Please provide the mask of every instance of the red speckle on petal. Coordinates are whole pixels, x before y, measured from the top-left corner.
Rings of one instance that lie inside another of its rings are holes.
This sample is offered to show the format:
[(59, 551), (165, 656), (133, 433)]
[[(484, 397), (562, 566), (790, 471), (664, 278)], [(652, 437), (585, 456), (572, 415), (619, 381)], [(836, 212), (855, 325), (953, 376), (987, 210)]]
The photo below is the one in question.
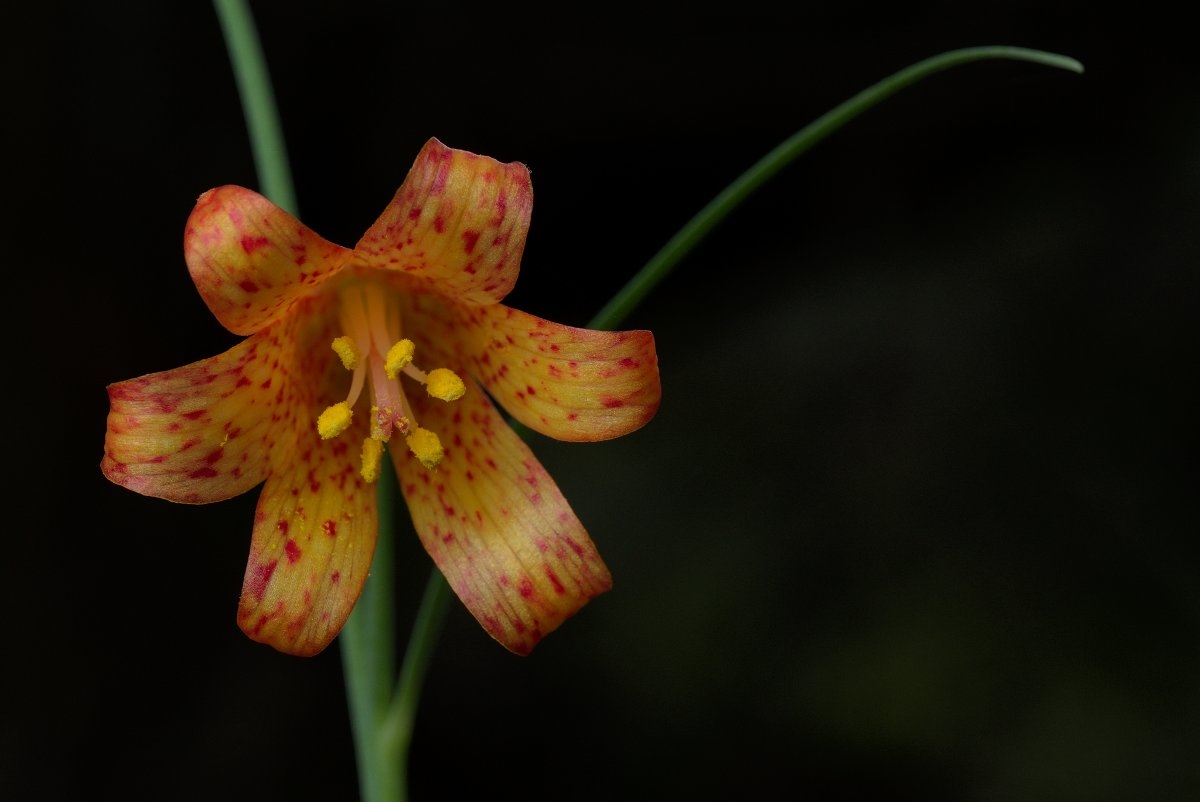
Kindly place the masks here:
[(217, 471), (211, 467), (205, 466), (189, 473), (188, 477), (192, 479), (212, 478), (218, 475)]
[(247, 572), (245, 584), (245, 593), (256, 599), (261, 599), (277, 565), (277, 559), (255, 565)]
[(518, 584), (518, 591), (523, 598), (530, 598), (533, 594), (534, 590), (532, 582), (529, 577), (523, 577)]
[(177, 396), (170, 396), (160, 395), (155, 400), (156, 404), (160, 411), (167, 414), (173, 413), (179, 404), (180, 398)]
[(301, 556), (301, 550), (294, 540), (290, 539), (286, 541), (284, 550), (289, 562), (293, 564), (299, 560)]
[(286, 535), (289, 529), (289, 522), (285, 519), (279, 519), (277, 522), (276, 527), (280, 533)]
[[(241, 237), (240, 244), (244, 251), (248, 254), (268, 244), (268, 239), (264, 236), (255, 237), (248, 235)], [(252, 284), (254, 283), (247, 280), (242, 283), (243, 289), (246, 283)], [(253, 289), (248, 289), (247, 292), (253, 292)]]
[(340, 581), (340, 570), (335, 569), (332, 573), (330, 577), (332, 584), (338, 584)]
[(618, 398), (613, 397), (609, 397), (602, 400), (604, 408), (618, 408), (624, 406), (624, 401)]
[(328, 537), (337, 537), (337, 526), (335, 521), (331, 519), (327, 519), (322, 522), (322, 530)]
[(478, 241), (480, 234), (478, 231), (469, 230), (462, 233), (463, 245), (464, 250), (468, 255), (473, 251)]
[(552, 584), (557, 594), (561, 595), (565, 592), (565, 588), (549, 564), (545, 565), (545, 570), (547, 577)]

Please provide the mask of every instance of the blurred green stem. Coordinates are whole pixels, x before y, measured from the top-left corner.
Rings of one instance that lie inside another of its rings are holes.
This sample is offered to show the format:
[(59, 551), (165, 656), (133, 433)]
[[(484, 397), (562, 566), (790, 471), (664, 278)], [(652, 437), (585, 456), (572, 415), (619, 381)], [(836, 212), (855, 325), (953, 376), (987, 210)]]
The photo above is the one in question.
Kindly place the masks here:
[(283, 135), (268, 70), (252, 15), (245, 0), (213, 0), (225, 41), (237, 85), (262, 194), (295, 216), (299, 214)]
[[(394, 552), (396, 480), (393, 466), (385, 459), (377, 485), (379, 501), (379, 536), (368, 582), (339, 638), (362, 802), (403, 802), (408, 797), (407, 760), (420, 695), (450, 596), (448, 585), (436, 568), (431, 572), (399, 674), (395, 681)], [(611, 329), (621, 324), (643, 299), (710, 233), (715, 226), (761, 185), (830, 133), (901, 89), (947, 68), (984, 59), (1018, 59), (1082, 73), (1082, 64), (1062, 55), (1014, 47), (979, 47), (946, 52), (905, 68), (854, 96), (790, 137), (752, 166), (696, 214), (589, 322), (589, 328)], [(244, 0), (214, 0), (235, 73), (262, 193), (295, 216), (298, 212), (286, 151), (266, 65), (251, 14)]]
[[(379, 534), (369, 580), (339, 639), (351, 726), (355, 746), (360, 794), (364, 802), (397, 802), (407, 797), (406, 760), (418, 690), (393, 694), (392, 684), (395, 673), (394, 573), (395, 475), (389, 460), (384, 459), (377, 484), (379, 499)], [(237, 84), (262, 194), (295, 216), (299, 215), (286, 148), (268, 72), (254, 20), (244, 0), (213, 0)], [(435, 605), (420, 618), (428, 623), (416, 627), (421, 639), (405, 661), (400, 689), (419, 684), (437, 633), (432, 631), (442, 616)], [(412, 700), (404, 704), (391, 704), (394, 696)], [(438, 573), (431, 586), (444, 583)]]
[(907, 86), (948, 68), (985, 59), (1007, 59), (1027, 61), (1080, 73), (1084, 66), (1074, 59), (1049, 52), (1007, 46), (985, 46), (949, 51), (929, 58), (901, 70), (862, 91), (823, 115), (784, 141), (738, 177), (702, 209), (661, 248), (633, 279), (624, 286), (593, 319), (589, 326), (596, 328), (610, 328), (618, 325), (671, 270), (707, 236), (715, 226), (764, 183), (813, 146), (856, 117)]

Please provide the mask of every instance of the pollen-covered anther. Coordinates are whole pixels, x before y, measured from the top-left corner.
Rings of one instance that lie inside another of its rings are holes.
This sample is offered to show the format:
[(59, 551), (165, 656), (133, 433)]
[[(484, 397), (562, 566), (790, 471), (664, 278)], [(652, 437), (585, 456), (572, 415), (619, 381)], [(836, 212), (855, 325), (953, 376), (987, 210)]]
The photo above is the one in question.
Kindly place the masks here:
[(382, 459), (383, 449), (383, 441), (368, 436), (363, 442), (361, 453), (361, 475), (366, 482), (374, 482), (378, 477)]
[(349, 404), (343, 401), (333, 405), (324, 410), (318, 417), (317, 425), (318, 431), (322, 439), (329, 439), (338, 436), (350, 426), (353, 414)]
[(444, 450), (436, 434), (428, 430), (415, 426), (406, 437), (406, 442), (410, 450), (427, 469), (433, 470), (438, 467), (444, 455)]
[(332, 341), (331, 347), (338, 355), (345, 369), (349, 370), (353, 370), (359, 365), (360, 354), (352, 339), (347, 336), (339, 336)]
[(412, 362), (415, 351), (415, 345), (412, 340), (406, 338), (399, 341), (390, 347), (385, 359), (385, 370), (389, 379), (395, 379), (404, 368)]
[(431, 396), (448, 402), (457, 400), (465, 394), (465, 384), (459, 376), (447, 368), (437, 368), (428, 373), (426, 383), (427, 393)]

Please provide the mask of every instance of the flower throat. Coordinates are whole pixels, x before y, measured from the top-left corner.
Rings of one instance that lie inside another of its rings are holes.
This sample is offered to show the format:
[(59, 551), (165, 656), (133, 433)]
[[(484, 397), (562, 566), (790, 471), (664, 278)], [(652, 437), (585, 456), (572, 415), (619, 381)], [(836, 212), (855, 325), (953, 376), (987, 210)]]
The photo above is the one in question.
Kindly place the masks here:
[(354, 373), (346, 400), (326, 408), (317, 419), (318, 432), (323, 439), (335, 438), (349, 427), (354, 414), (353, 409), (368, 381), (371, 387), (370, 432), (362, 446), (362, 477), (373, 482), (378, 476), (384, 445), (396, 434), (404, 437), (409, 449), (426, 468), (433, 470), (440, 464), (444, 451), (437, 434), (419, 427), (400, 381), (401, 373), (424, 385), (430, 396), (446, 401), (458, 400), (465, 392), (465, 383), (450, 369), (438, 368), (427, 373), (414, 365), (415, 344), (401, 335), (401, 315), (392, 293), (377, 283), (353, 280), (339, 290), (339, 315), (342, 333), (330, 343), (345, 369)]

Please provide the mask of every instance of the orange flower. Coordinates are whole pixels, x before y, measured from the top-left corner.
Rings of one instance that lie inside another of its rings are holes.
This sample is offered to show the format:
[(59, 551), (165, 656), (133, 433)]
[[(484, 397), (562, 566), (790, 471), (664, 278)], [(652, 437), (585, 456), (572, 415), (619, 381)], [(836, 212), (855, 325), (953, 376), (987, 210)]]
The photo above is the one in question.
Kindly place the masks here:
[(220, 356), (112, 385), (102, 472), (111, 480), (136, 492), (184, 503), (209, 503), (244, 493), (262, 482), (237, 620), (248, 636), (290, 654), (313, 655), (325, 648), (342, 628), (366, 581), (377, 537), (376, 478), (384, 446), (390, 452), (416, 531), (451, 587), (484, 628), (505, 647), (521, 655), (610, 585), (611, 577), (587, 533), (544, 468), (498, 412), (488, 395), (529, 428), (564, 441), (595, 441), (623, 435), (644, 425), (656, 413), (661, 394), (653, 335), (646, 331), (605, 332), (569, 327), (537, 318), (498, 303), (514, 287), (531, 214), (532, 191), (527, 167), (452, 149), (431, 138), (388, 207), (352, 250), (328, 242), (260, 195), (242, 187), (224, 186), (201, 195), (185, 227), (185, 256), (193, 280), (209, 308), (227, 329), (247, 338)]

